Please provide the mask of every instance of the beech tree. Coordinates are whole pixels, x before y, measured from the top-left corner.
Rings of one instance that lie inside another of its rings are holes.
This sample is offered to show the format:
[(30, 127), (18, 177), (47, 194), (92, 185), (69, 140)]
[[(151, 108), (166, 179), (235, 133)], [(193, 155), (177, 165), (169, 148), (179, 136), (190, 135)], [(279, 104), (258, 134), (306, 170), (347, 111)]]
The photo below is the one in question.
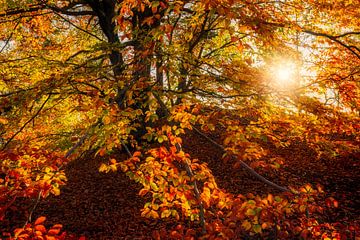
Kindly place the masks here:
[[(257, 166), (279, 168), (282, 162), (281, 158), (266, 158), (272, 147), (281, 148), (302, 141), (317, 152), (319, 158), (325, 156), (329, 158), (358, 151), (359, 107), (360, 33), (358, 16), (360, 12), (356, 1), (342, 0), (336, 2), (304, 0), (278, 1), (249, 1), (217, 0), (213, 1), (91, 0), (56, 1), (52, 0), (0, 0), (0, 49), (1, 163), (0, 199), (4, 202), (0, 207), (0, 215), (4, 217), (5, 212), (18, 197), (44, 198), (51, 194), (60, 195), (60, 186), (67, 181), (62, 166), (85, 151), (96, 150), (96, 154), (105, 157), (120, 149), (127, 152), (129, 160), (109, 158), (109, 163), (99, 166), (103, 172), (122, 170), (144, 187), (139, 194), (151, 196), (152, 200), (143, 207), (142, 216), (153, 218), (187, 218), (198, 223), (199, 228), (185, 234), (193, 236), (233, 238), (237, 227), (252, 234), (290, 238), (298, 233), (305, 237), (318, 236), (314, 227), (317, 223), (306, 222), (303, 214), (315, 214), (319, 209), (314, 196), (323, 190), (305, 184), (297, 189), (279, 185), (266, 179), (254, 170)], [(235, 159), (235, 165), (243, 167), (257, 178), (280, 191), (293, 193), (290, 200), (282, 195), (248, 199), (231, 195), (220, 189), (206, 164), (194, 160), (181, 148), (183, 135), (190, 130), (197, 132), (224, 151), (224, 157)], [(207, 135), (218, 126), (224, 128), (226, 137), (222, 143), (216, 142)], [(220, 224), (214, 216), (220, 210), (227, 214)], [(297, 214), (303, 215), (290, 223), (285, 220)], [(16, 232), (17, 236), (25, 235), (24, 229)], [(34, 226), (41, 225), (45, 219), (39, 219)], [(57, 235), (60, 226), (53, 226)]]

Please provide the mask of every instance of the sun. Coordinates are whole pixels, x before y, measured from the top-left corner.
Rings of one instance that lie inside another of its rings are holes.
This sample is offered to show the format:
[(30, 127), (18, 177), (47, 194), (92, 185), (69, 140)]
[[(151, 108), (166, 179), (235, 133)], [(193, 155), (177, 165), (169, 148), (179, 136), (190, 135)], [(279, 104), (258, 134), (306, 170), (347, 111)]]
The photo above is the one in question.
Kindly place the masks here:
[(291, 78), (293, 74), (293, 72), (291, 68), (287, 67), (279, 67), (276, 71), (276, 77), (280, 83), (284, 83), (288, 82)]
[(296, 75), (297, 70), (296, 65), (295, 63), (288, 61), (290, 62), (282, 62), (275, 65), (272, 69), (272, 74), (273, 74), (272, 78), (275, 83), (281, 87), (287, 87), (291, 85), (296, 81)]

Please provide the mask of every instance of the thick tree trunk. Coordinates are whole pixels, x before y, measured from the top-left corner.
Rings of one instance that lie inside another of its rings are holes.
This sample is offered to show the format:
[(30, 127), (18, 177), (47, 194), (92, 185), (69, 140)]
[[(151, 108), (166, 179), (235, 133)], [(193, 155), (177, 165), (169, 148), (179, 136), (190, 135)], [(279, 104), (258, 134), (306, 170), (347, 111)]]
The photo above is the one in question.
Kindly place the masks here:
[[(116, 0), (87, 0), (89, 5), (96, 14), (98, 18), (100, 27), (107, 39), (110, 44), (120, 44), (120, 41), (118, 35), (115, 31), (116, 24), (113, 20), (115, 16), (115, 10)], [(112, 50), (109, 56), (110, 62), (113, 67), (113, 71), (115, 78), (120, 77), (124, 70), (124, 61), (121, 52), (114, 50)], [(126, 93), (128, 89), (128, 86), (124, 86), (122, 89), (120, 88), (117, 89), (117, 95), (115, 99), (116, 102), (120, 108), (124, 108), (124, 102)]]

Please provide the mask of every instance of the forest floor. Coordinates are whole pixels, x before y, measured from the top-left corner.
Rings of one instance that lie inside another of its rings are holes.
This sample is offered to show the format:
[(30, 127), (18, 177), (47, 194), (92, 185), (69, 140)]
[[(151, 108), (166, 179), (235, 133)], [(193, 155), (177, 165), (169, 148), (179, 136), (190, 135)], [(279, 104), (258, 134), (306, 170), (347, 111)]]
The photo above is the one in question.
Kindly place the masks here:
[[(146, 201), (138, 195), (141, 186), (128, 178), (123, 172), (119, 171), (115, 173), (100, 173), (98, 169), (101, 163), (108, 160), (97, 157), (85, 156), (69, 163), (65, 169), (68, 180), (67, 184), (61, 188), (61, 196), (51, 196), (40, 202), (34, 212), (33, 219), (42, 216), (46, 216), (48, 225), (59, 223), (64, 226), (64, 231), (77, 237), (84, 236), (88, 239), (152, 239), (152, 231), (164, 228), (170, 229), (178, 223), (174, 222), (158, 221), (145, 219), (140, 216), (140, 210)], [(329, 162), (325, 160), (316, 160), (313, 153), (300, 146), (294, 146), (279, 153), (285, 159), (284, 164), (279, 171), (262, 169), (256, 170), (270, 180), (282, 186), (299, 186), (308, 183), (314, 184), (318, 183), (322, 185), (327, 195), (333, 197), (339, 202), (339, 206), (333, 210), (327, 218), (331, 222), (341, 221), (354, 223), (358, 225), (360, 221), (360, 156), (341, 158)], [(196, 158), (207, 163), (215, 176), (219, 187), (235, 194), (242, 194), (251, 193), (263, 195), (280, 193), (270, 186), (265, 185), (243, 169), (233, 167), (233, 163), (222, 161), (223, 152), (201, 136), (194, 132), (190, 132), (183, 140), (184, 150), (189, 153), (192, 158)], [(16, 211), (8, 211), (7, 220), (0, 223), (0, 232), (11, 231), (16, 227), (21, 227), (26, 220), (26, 214)], [(18, 208), (26, 210), (32, 208), (34, 201), (22, 200), (15, 203)], [(208, 135), (221, 144), (220, 132)], [(127, 158), (126, 154), (119, 154), (118, 158)]]

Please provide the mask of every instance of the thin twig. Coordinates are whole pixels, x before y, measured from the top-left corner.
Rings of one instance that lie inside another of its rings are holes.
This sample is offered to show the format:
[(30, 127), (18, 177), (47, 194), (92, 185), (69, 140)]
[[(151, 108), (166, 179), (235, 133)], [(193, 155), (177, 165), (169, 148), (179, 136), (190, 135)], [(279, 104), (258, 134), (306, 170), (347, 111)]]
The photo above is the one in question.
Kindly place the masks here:
[[(236, 159), (241, 163), (239, 164), (254, 176), (263, 182), (279, 190), (284, 192), (288, 192), (289, 190), (288, 188), (280, 186), (279, 185), (275, 183), (270, 181), (264, 177), (259, 174), (253, 169), (248, 165), (246, 163), (239, 159)], [(225, 152), (227, 152), (225, 148), (203, 133), (200, 130), (193, 126), (193, 129), (199, 134), (219, 148)], [(234, 155), (231, 156), (235, 157)]]
[(129, 149), (123, 141), (121, 139), (121, 143), (127, 153), (130, 158), (134, 157), (133, 156)]
[[(193, 184), (195, 196), (198, 202), (199, 202), (199, 206), (200, 214), (199, 212), (200, 218), (200, 224), (202, 228), (202, 233), (205, 234), (206, 232), (206, 223), (204, 209), (203, 203), (201, 199), (200, 192), (197, 185), (197, 182), (194, 178), (192, 182)], [(190, 166), (190, 164), (187, 160), (184, 162), (187, 175), (191, 178), (193, 178), (195, 176)], [(178, 152), (182, 149), (179, 143), (175, 143), (177, 144), (175, 146)]]
[(28, 223), (32, 221), (32, 216), (35, 210), (41, 199), (42, 190), (40, 190), (37, 197), (36, 201), (32, 209), (31, 210), (27, 220), (24, 225), (23, 228), (25, 228)]
[[(312, 35), (317, 36), (325, 37), (339, 44), (350, 51), (359, 59), (360, 59), (360, 50), (358, 47), (354, 46), (350, 46), (346, 44), (339, 40), (337, 39), (339, 38), (347, 35), (344, 35), (332, 36), (325, 33), (313, 32), (315, 31), (308, 30), (304, 30), (304, 32)], [(357, 34), (359, 33), (353, 32)]]
[(11, 141), (21, 132), (22, 132), (22, 131), (27, 125), (28, 124), (34, 120), (39, 114), (42, 110), (50, 98), (51, 96), (51, 94), (49, 94), (47, 98), (43, 103), (38, 110), (28, 121), (24, 123), (22, 127), (13, 135), (11, 136), (9, 140), (7, 140), (7, 141), (2, 148), (3, 151)]
[(97, 39), (98, 40), (103, 42), (104, 40), (100, 38), (92, 33), (78, 26), (72, 22), (68, 19), (62, 16), (60, 13), (54, 12), (55, 14), (68, 23), (77, 29)]
[(88, 136), (88, 132), (86, 132), (73, 147), (69, 150), (68, 151), (65, 155), (65, 158), (67, 158), (71, 155), (72, 155), (75, 150), (82, 145)]
[(5, 42), (4, 45), (0, 51), (1, 54), (5, 49), (6, 47), (9, 43), (13, 35), (16, 30), (16, 29), (20, 23), (20, 21), (18, 21), (15, 26), (13, 30), (8, 38)]

